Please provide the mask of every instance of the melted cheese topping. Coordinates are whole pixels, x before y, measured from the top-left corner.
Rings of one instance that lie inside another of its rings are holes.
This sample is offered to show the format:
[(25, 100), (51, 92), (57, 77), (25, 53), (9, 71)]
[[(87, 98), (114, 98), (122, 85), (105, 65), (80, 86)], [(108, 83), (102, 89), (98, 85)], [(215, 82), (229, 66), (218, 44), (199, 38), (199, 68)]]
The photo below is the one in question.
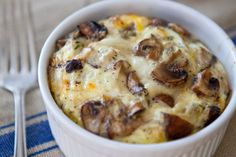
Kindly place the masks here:
[[(115, 137), (114, 140), (132, 143), (157, 143), (164, 142), (168, 140), (165, 134), (165, 130), (163, 126), (163, 117), (162, 112), (176, 115), (186, 120), (194, 126), (194, 132), (199, 130), (204, 127), (204, 124), (208, 117), (208, 114), (205, 109), (207, 106), (214, 105), (218, 106), (222, 113), (225, 108), (229, 91), (229, 87), (225, 71), (221, 63), (217, 61), (209, 68), (214, 77), (219, 79), (220, 86), (218, 98), (198, 96), (191, 88), (194, 76), (201, 71), (201, 64), (196, 60), (202, 48), (208, 50), (203, 44), (192, 37), (184, 37), (168, 27), (162, 26), (156, 26), (150, 25), (151, 19), (145, 17), (132, 14), (127, 14), (108, 18), (99, 22), (105, 26), (108, 30), (106, 37), (98, 41), (93, 41), (82, 37), (78, 39), (68, 38), (66, 44), (60, 49), (52, 55), (48, 71), (48, 76), (50, 88), (54, 98), (59, 107), (75, 122), (82, 126), (80, 111), (83, 104), (89, 101), (116, 98), (120, 100), (127, 106), (140, 102), (144, 103), (146, 108), (142, 115), (145, 120), (143, 124), (132, 132), (132, 134), (124, 137)], [(184, 85), (171, 88), (153, 79), (151, 73), (159, 63), (166, 61), (170, 55), (170, 46), (174, 51), (181, 50), (183, 56), (187, 59), (189, 64), (188, 69), (189, 74), (187, 82)], [(117, 60), (124, 60), (129, 63), (140, 79), (140, 81), (148, 91), (148, 96), (144, 95), (136, 95), (131, 93), (127, 87), (126, 82), (126, 77), (120, 73), (120, 70), (109, 70)], [(153, 35), (160, 39), (164, 48), (160, 57), (158, 60), (147, 59), (144, 57), (135, 55), (134, 51), (139, 42)], [(175, 99), (175, 107), (170, 107), (164, 103), (155, 103), (150, 100), (157, 95), (162, 93), (169, 94)], [(65, 71), (66, 62), (73, 59), (78, 59), (83, 60), (83, 69), (69, 73)], [(122, 36), (122, 31), (131, 25), (133, 26), (134, 34), (127, 37)], [(78, 41), (83, 44), (78, 49)], [(94, 65), (101, 67), (96, 69)]]

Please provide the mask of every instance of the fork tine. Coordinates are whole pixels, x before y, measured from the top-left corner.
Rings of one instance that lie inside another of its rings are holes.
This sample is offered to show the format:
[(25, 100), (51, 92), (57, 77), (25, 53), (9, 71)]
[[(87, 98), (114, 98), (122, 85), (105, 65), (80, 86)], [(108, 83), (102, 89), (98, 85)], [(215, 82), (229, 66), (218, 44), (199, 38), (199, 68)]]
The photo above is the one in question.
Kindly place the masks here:
[(15, 6), (14, 1), (10, 0), (6, 0), (7, 5), (6, 6), (8, 14), (7, 19), (7, 26), (9, 29), (8, 33), (7, 31), (10, 40), (8, 40), (10, 48), (10, 72), (12, 73), (16, 73), (18, 71), (19, 67), (19, 62), (18, 58), (19, 58), (18, 48), (17, 36), (16, 31), (17, 31), (14, 26), (16, 25), (15, 20), (16, 22), (16, 14), (17, 14)]
[(37, 58), (35, 46), (35, 41), (33, 26), (32, 15), (31, 4), (29, 0), (23, 0), (26, 1), (25, 5), (26, 19), (27, 31), (29, 47), (30, 57), (31, 71), (36, 73), (37, 69)]
[(15, 0), (15, 6), (18, 6), (19, 10), (19, 12), (17, 22), (18, 29), (17, 33), (19, 41), (20, 55), (20, 71), (25, 72), (27, 72), (29, 69), (29, 50), (26, 48), (28, 47), (27, 42), (27, 28), (25, 26), (25, 22), (24, 22), (26, 17), (25, 14), (26, 14), (25, 12), (24, 3), (21, 3), (23, 2), (19, 0)]
[(2, 37), (0, 39), (0, 45), (1, 43), (0, 48), (1, 48), (0, 51), (1, 58), (0, 65), (0, 71), (1, 75), (3, 75), (8, 71), (8, 67), (9, 55), (7, 52), (8, 52), (7, 47), (7, 42), (9, 38), (6, 34), (7, 31), (8, 33), (8, 29), (6, 25), (6, 17), (7, 19), (6, 11), (6, 7), (3, 6), (7, 6), (6, 5), (4, 1), (1, 1), (1, 8), (2, 12), (1, 13), (2, 17), (1, 20), (2, 18), (1, 25), (2, 23), (1, 31)]

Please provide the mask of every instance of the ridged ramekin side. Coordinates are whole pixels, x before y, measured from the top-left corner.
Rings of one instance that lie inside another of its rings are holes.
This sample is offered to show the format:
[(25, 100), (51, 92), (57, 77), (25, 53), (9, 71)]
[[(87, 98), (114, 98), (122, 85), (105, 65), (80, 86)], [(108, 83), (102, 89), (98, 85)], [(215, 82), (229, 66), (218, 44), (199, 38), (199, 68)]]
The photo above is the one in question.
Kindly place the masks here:
[[(54, 137), (60, 148), (65, 155), (69, 157), (121, 157), (119, 156), (126, 157), (133, 157), (132, 152), (115, 152), (115, 150), (107, 150), (105, 154), (104, 155), (104, 150), (108, 149), (98, 145), (98, 147), (100, 147), (101, 152), (92, 149), (85, 144), (84, 144), (83, 140), (78, 140), (79, 138), (78, 137), (74, 138), (73, 139), (73, 135), (69, 135), (69, 129), (68, 131), (66, 127), (61, 126), (61, 124), (56, 118), (49, 110), (48, 113), (48, 118), (51, 130)], [(166, 153), (167, 157), (210, 157), (214, 154), (222, 139), (228, 125), (228, 122), (221, 127), (217, 130), (214, 131), (211, 136), (210, 135), (207, 139), (199, 140), (197, 143), (189, 145), (188, 147), (191, 147), (191, 151), (185, 152), (185, 149), (183, 148), (181, 153), (177, 155), (175, 150), (170, 148), (170, 152)], [(147, 157), (162, 157), (165, 152), (157, 151), (157, 152), (152, 154)], [(140, 157), (142, 157), (141, 154)]]

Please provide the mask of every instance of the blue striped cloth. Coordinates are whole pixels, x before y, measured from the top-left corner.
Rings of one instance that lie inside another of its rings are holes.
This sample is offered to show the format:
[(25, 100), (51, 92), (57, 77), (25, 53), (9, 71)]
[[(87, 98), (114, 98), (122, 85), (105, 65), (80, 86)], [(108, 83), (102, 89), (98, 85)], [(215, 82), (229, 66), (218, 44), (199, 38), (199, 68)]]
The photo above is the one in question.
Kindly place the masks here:
[(232, 39), (236, 46), (236, 36), (232, 38)]
[[(27, 129), (27, 141), (28, 155), (29, 157), (38, 156), (44, 156), (42, 157), (49, 156), (54, 156), (58, 157), (59, 156), (63, 156), (56, 143), (55, 142), (50, 130), (49, 124), (47, 118), (46, 112), (42, 112), (37, 114), (27, 117), (26, 122), (27, 126), (26, 131)], [(12, 122), (12, 123), (0, 126), (0, 157), (8, 157), (13, 155), (14, 137), (14, 122)], [(233, 39), (232, 37), (233, 42), (236, 44), (236, 35)]]
[[(26, 122), (27, 126), (26, 130), (27, 134), (27, 141), (28, 155), (29, 157), (38, 156), (63, 156), (55, 142), (50, 130), (49, 124), (47, 118), (46, 112), (43, 112), (27, 117)], [(14, 122), (12, 122), (12, 123), (0, 126), (0, 157), (8, 157), (13, 155), (14, 137)]]

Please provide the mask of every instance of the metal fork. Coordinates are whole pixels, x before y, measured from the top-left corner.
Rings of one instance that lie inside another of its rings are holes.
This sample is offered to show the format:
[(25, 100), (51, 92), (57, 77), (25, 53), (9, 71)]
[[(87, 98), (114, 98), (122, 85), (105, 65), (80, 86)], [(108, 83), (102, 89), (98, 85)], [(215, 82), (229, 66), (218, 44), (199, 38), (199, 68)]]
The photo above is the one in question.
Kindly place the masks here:
[(27, 157), (27, 152), (25, 128), (25, 101), (25, 93), (37, 85), (37, 62), (35, 50), (34, 35), (33, 31), (31, 14), (30, 5), (30, 1), (26, 0), (4, 0), (1, 8), (3, 17), (3, 27), (0, 28), (4, 28), (2, 32), (0, 38), (4, 41), (0, 41), (2, 45), (0, 50), (0, 86), (13, 93), (14, 97), (15, 107), (15, 132), (14, 157)]

